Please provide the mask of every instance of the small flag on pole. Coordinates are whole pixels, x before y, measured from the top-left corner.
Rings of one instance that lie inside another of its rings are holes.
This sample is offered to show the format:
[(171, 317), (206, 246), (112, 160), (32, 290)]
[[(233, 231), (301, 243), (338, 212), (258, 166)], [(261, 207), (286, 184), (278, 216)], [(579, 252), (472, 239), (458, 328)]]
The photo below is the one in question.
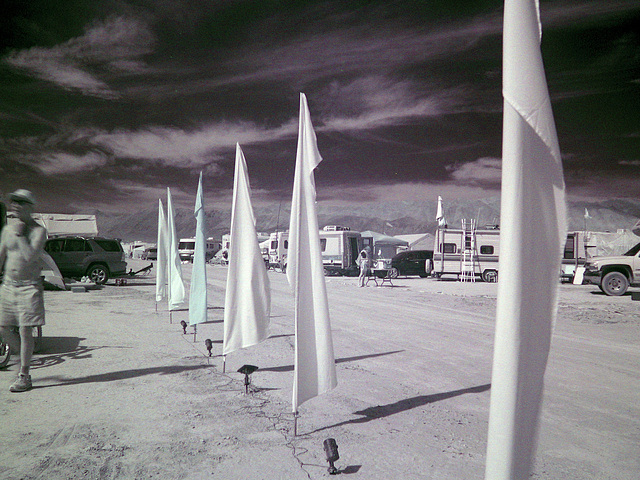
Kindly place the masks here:
[(322, 160), (318, 150), (316, 137), (311, 121), (306, 96), (300, 93), (300, 111), (298, 140), (290, 222), (287, 277), (294, 294), (295, 340), (294, 379), (292, 406), (294, 414), (297, 414), (299, 405), (312, 398), (335, 388), (337, 381), (327, 295), (323, 267), (316, 207), (316, 191), (313, 171)]
[(498, 294), (487, 454), (485, 476), (486, 480), (508, 480), (529, 478), (536, 447), (538, 418), (542, 402), (544, 377), (556, 312), (562, 248), (566, 237), (566, 210), (562, 164), (540, 49), (541, 29), (537, 0), (506, 0), (504, 11), (503, 80), (504, 112), (500, 255)]
[(443, 204), (443, 200), (441, 196), (438, 196), (436, 219), (437, 222), (439, 227), (444, 227), (446, 226), (446, 222), (444, 214)]

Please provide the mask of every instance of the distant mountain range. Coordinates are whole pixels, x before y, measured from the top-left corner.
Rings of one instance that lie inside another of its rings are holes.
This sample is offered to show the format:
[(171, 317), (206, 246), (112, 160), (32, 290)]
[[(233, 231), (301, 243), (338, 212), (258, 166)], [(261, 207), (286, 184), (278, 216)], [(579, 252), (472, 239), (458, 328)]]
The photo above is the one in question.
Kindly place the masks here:
[[(379, 203), (359, 203), (352, 205), (329, 206), (318, 204), (318, 218), (320, 227), (327, 225), (343, 225), (357, 231), (370, 230), (391, 235), (422, 233), (433, 233), (436, 229), (436, 202), (406, 201)], [(640, 217), (640, 201), (625, 199), (613, 199), (601, 202), (572, 202), (569, 207), (569, 230), (583, 230), (602, 231), (615, 231), (619, 229), (630, 229)], [(119, 238), (125, 241), (155, 242), (157, 233), (157, 209), (153, 208), (130, 214), (114, 214), (97, 211), (80, 213), (92, 213), (96, 215), (100, 235)], [(459, 226), (462, 219), (477, 219), (478, 226), (500, 223), (500, 197), (490, 197), (472, 201), (452, 200), (444, 203), (445, 215), (449, 226)], [(289, 205), (280, 207), (276, 205), (254, 208), (258, 232), (270, 232), (287, 229), (289, 220)], [(206, 217), (208, 235), (216, 239), (229, 232), (231, 209), (207, 210)], [(191, 209), (177, 209), (174, 217), (179, 237), (192, 237), (195, 232), (195, 221)], [(585, 208), (591, 218), (585, 219)]]

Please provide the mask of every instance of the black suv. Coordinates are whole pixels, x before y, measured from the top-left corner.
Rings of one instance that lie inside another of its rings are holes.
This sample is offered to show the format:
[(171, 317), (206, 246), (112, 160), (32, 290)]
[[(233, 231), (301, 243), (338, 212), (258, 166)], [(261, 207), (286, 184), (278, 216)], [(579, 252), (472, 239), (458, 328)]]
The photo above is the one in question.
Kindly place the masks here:
[(95, 283), (99, 285), (105, 284), (110, 277), (119, 276), (126, 274), (126, 264), (124, 252), (119, 240), (99, 237), (66, 236), (48, 239), (45, 244), (44, 249), (54, 260), (63, 277), (76, 278), (87, 276)]
[[(418, 275), (421, 277), (426, 277), (431, 273), (433, 258), (433, 250), (406, 250), (395, 255), (391, 261), (391, 267), (389, 274), (391, 278), (396, 278), (400, 275), (406, 276), (411, 275)], [(429, 267), (425, 268), (428, 262)]]

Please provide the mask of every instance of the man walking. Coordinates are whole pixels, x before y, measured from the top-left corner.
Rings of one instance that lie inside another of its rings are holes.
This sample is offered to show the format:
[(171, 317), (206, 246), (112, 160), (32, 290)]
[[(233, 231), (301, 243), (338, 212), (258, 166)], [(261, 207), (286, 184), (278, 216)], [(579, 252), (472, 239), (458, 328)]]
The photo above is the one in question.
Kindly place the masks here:
[[(17, 379), (10, 387), (10, 392), (22, 392), (32, 389), (32, 384), (29, 369), (34, 346), (33, 327), (44, 325), (45, 321), (44, 313), (43, 284), (41, 276), (40, 260), (47, 231), (33, 220), (32, 215), (35, 204), (35, 197), (29, 190), (19, 189), (9, 195), (10, 201), (10, 210), (18, 220), (4, 228), (0, 237), (0, 272), (4, 266), (3, 282), (0, 286), (0, 334), (12, 348), (20, 351), (20, 371)], [(19, 336), (13, 330), (18, 326)]]

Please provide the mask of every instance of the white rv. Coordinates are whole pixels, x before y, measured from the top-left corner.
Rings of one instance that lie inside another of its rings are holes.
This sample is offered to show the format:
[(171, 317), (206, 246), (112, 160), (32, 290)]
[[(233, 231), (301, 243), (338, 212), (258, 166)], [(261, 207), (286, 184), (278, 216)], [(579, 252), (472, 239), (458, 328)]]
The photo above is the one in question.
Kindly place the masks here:
[(270, 234), (268, 249), (268, 266), (272, 268), (278, 267), (283, 269), (286, 264), (288, 245), (288, 232), (284, 232), (274, 232)]
[(336, 275), (357, 276), (359, 272), (359, 268), (357, 264), (358, 255), (363, 246), (361, 233), (345, 229), (338, 229), (330, 227), (320, 231), (320, 238), (325, 275)]
[[(181, 261), (188, 261), (193, 262), (193, 257), (195, 250), (195, 246), (196, 238), (180, 238), (178, 246), (178, 251)], [(206, 241), (206, 250), (205, 257), (206, 261), (212, 258), (219, 248), (219, 244), (214, 241), (213, 237), (209, 237)]]
[[(449, 274), (461, 277), (466, 269), (472, 270), (474, 275), (487, 282), (497, 282), (500, 244), (500, 230), (496, 227), (475, 230), (475, 239), (472, 232), (462, 229), (440, 228), (436, 231), (433, 261), (433, 275), (437, 277)], [(605, 241), (601, 238), (615, 235), (599, 232), (574, 231), (568, 233), (563, 252), (560, 276), (561, 281), (573, 281), (578, 267), (584, 265), (587, 259), (604, 247)], [(622, 237), (618, 234), (616, 238)]]
[[(359, 271), (357, 264), (358, 255), (363, 246), (361, 233), (343, 228), (330, 227), (319, 232), (325, 275), (357, 275)], [(275, 232), (270, 235), (269, 250), (269, 267), (286, 268), (289, 232)]]
[(481, 229), (464, 229), (438, 228), (435, 237), (433, 259), (433, 274), (436, 278), (446, 275), (456, 275), (460, 278), (465, 273), (474, 276), (480, 276), (485, 282), (497, 282), (498, 272), (500, 230), (496, 227)]

